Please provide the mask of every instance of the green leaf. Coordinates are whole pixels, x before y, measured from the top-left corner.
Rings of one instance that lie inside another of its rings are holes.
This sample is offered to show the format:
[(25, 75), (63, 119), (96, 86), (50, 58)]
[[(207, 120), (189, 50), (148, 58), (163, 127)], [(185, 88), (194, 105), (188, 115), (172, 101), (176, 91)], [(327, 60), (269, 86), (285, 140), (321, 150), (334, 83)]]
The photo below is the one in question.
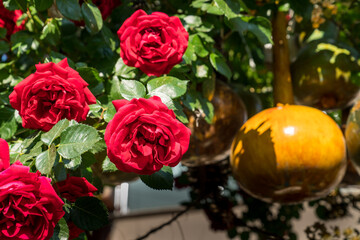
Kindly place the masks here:
[(47, 132), (42, 134), (41, 137), (41, 141), (43, 141), (46, 145), (50, 146), (56, 138), (58, 138), (63, 131), (69, 126), (77, 124), (77, 122), (73, 121), (74, 120), (70, 121), (66, 119), (62, 119)]
[(61, 14), (70, 19), (80, 21), (82, 18), (81, 10), (78, 0), (56, 0), (56, 4), (58, 9), (61, 13)]
[(180, 80), (177, 78), (169, 76), (166, 76), (164, 77), (155, 78), (149, 81), (147, 85), (147, 89), (149, 93), (149, 95), (153, 96), (158, 94), (156, 93), (160, 93), (165, 94), (168, 96), (172, 99), (179, 97), (185, 94), (187, 89), (187, 85), (188, 81), (182, 80)]
[[(82, 160), (80, 168), (81, 166), (81, 168), (85, 168), (89, 167), (98, 161), (95, 157), (93, 153), (89, 152), (85, 152), (81, 157)], [(96, 145), (100, 142), (102, 141), (99, 141), (99, 142), (94, 145)]]
[(111, 48), (112, 51), (115, 51), (117, 46), (118, 46), (117, 39), (116, 37), (113, 33), (110, 28), (109, 28), (105, 25), (103, 25), (103, 27), (101, 31), (101, 36), (102, 34), (103, 39), (107, 45)]
[(82, 161), (82, 160), (81, 156), (76, 157), (71, 159), (63, 159), (64, 164), (67, 169), (75, 170), (81, 165)]
[(189, 40), (188, 45), (188, 47), (185, 52), (183, 56), (184, 61), (188, 64), (191, 64), (192, 61), (196, 61), (197, 57), (195, 51), (195, 45), (191, 42)]
[(27, 0), (3, 0), (3, 3), (4, 7), (11, 11), (13, 11), (17, 9), (19, 9), (23, 10), (23, 11), (27, 9)]
[(253, 33), (258, 39), (262, 44), (271, 43), (272, 43), (271, 34), (271, 26), (270, 21), (263, 17), (238, 17), (230, 19), (231, 27), (234, 30), (238, 31), (239, 33), (243, 34), (247, 31), (249, 31)]
[(194, 50), (196, 54), (200, 57), (206, 57), (209, 53), (209, 52), (205, 47), (202, 42), (201, 37), (200, 39), (199, 35), (195, 34), (196, 35), (191, 35), (189, 38), (189, 42), (194, 46)]
[(236, 10), (240, 10), (240, 7), (237, 8), (233, 10), (227, 3), (225, 0), (214, 0), (216, 5), (214, 6), (218, 7), (221, 12), (228, 18), (233, 18), (238, 16), (238, 13), (235, 13), (234, 10), (236, 11)]
[(160, 98), (162, 103), (166, 105), (169, 109), (173, 109), (175, 108), (173, 100), (167, 95), (165, 93), (159, 92), (153, 92), (146, 96), (150, 97), (155, 96), (156, 96)]
[(206, 99), (198, 92), (189, 92), (184, 96), (186, 97), (182, 99), (185, 106), (186, 107), (192, 111), (198, 110), (203, 114), (205, 115), (205, 120), (210, 124), (212, 124), (213, 119), (214, 115), (214, 108), (211, 102), (210, 102)]
[(182, 105), (177, 101), (172, 102), (174, 103), (174, 108), (172, 108), (178, 120), (182, 121), (181, 122), (185, 124), (189, 122), (187, 117), (185, 113), (184, 114)]
[(23, 165), (27, 165), (27, 161), (31, 160), (35, 157), (36, 157), (42, 153), (42, 150), (43, 142), (39, 141), (32, 147), (31, 146), (30, 152), (26, 154), (22, 154), (17, 160), (19, 160)]
[(56, 148), (54, 144), (52, 144), (49, 149), (39, 154), (36, 159), (35, 164), (36, 168), (43, 174), (50, 174), (53, 166), (55, 162), (56, 156)]
[(106, 157), (102, 164), (102, 168), (103, 172), (111, 172), (118, 171), (118, 170), (114, 163), (112, 163), (108, 157)]
[(141, 180), (148, 186), (151, 188), (158, 190), (172, 190), (173, 188), (173, 176), (171, 167), (165, 166), (162, 169), (157, 172), (156, 172), (151, 175), (140, 175)]
[(223, 75), (228, 79), (230, 79), (232, 75), (232, 73), (229, 67), (226, 62), (225, 58), (221, 55), (217, 53), (211, 53), (210, 56), (210, 61), (212, 65), (215, 69), (217, 71)]
[(102, 16), (100, 11), (97, 7), (97, 6), (91, 3), (85, 2), (81, 5), (81, 10), (84, 17), (85, 25), (87, 30), (92, 34), (94, 34), (98, 32), (102, 29), (103, 23)]
[(2, 39), (6, 37), (7, 29), (5, 28), (0, 27), (0, 38)]
[(62, 162), (60, 162), (54, 166), (54, 172), (56, 181), (62, 181), (66, 180), (67, 176), (67, 172), (65, 166), (66, 165)]
[(32, 35), (24, 31), (20, 31), (13, 34), (11, 36), (11, 50), (18, 56), (23, 55), (21, 54), (27, 53), (31, 50), (31, 46), (33, 43), (34, 39)]
[(0, 137), (4, 139), (9, 139), (12, 137), (13, 137), (17, 130), (18, 126), (15, 116), (15, 110), (9, 107), (3, 105), (1, 106), (0, 107)]
[(60, 138), (60, 142), (58, 152), (61, 156), (67, 159), (70, 159), (78, 157), (83, 153), (91, 149), (94, 145), (99, 139), (98, 133), (96, 129), (90, 126), (82, 124), (71, 126), (61, 133)]
[(123, 98), (120, 92), (120, 82), (118, 77), (114, 76), (112, 80), (112, 82), (110, 92), (110, 96), (109, 94), (110, 100), (114, 100), (123, 99)]
[(52, 6), (53, 2), (53, 0), (35, 0), (35, 6), (38, 11), (42, 11), (46, 10)]
[(58, 21), (57, 19), (53, 18), (52, 20), (47, 22), (47, 23), (43, 29), (41, 35), (40, 34), (40, 39), (45, 41), (54, 46), (56, 46), (58, 42), (60, 39), (61, 34)]
[(122, 80), (119, 87), (120, 93), (123, 98), (127, 100), (130, 100), (134, 98), (143, 98), (146, 94), (146, 90), (144, 86), (141, 82), (134, 80)]
[(183, 18), (186, 23), (189, 27), (198, 27), (202, 24), (201, 17), (193, 15), (189, 15), (184, 18)]
[(113, 118), (116, 112), (116, 110), (112, 103), (110, 102), (108, 105), (107, 109), (104, 114), (104, 120), (107, 122), (111, 121)]
[(5, 41), (0, 41), (0, 55), (7, 53), (10, 49), (10, 48), (9, 44)]
[(90, 152), (93, 154), (95, 154), (102, 151), (106, 150), (106, 146), (107, 147), (105, 142), (104, 139), (99, 140), (96, 144), (95, 142), (95, 145), (92, 147), (94, 148), (91, 148)]
[(52, 240), (68, 240), (69, 238), (69, 230), (68, 225), (65, 219), (63, 218), (62, 217), (56, 225), (54, 229), (54, 231), (53, 236), (49, 239)]
[(114, 74), (122, 79), (133, 79), (136, 77), (136, 73), (134, 72), (138, 69), (137, 68), (128, 66), (123, 62), (122, 58), (119, 58), (115, 65), (114, 70)]
[(101, 78), (99, 73), (97, 69), (90, 67), (81, 67), (76, 69), (79, 73), (82, 78), (89, 84), (89, 88), (92, 93), (96, 96), (96, 95), (100, 95), (103, 92), (104, 88), (104, 83), (103, 85), (104, 80)]
[(106, 207), (102, 201), (94, 197), (81, 197), (76, 199), (75, 206), (74, 204), (73, 209), (71, 212), (71, 219), (74, 224), (80, 228), (87, 231), (91, 231), (96, 230), (108, 224), (108, 213)]

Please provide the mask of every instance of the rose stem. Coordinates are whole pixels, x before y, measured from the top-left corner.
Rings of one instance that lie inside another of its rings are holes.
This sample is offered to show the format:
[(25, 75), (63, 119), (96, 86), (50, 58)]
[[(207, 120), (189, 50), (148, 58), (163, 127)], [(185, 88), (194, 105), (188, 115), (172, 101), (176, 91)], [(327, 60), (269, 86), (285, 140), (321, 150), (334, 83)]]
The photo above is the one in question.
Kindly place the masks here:
[(272, 35), (274, 44), (273, 45), (273, 62), (274, 80), (273, 85), (274, 103), (275, 105), (279, 103), (286, 104), (294, 104), (294, 99), (290, 71), (290, 63), (288, 41), (286, 37), (287, 27), (286, 12), (278, 11), (275, 10), (272, 21)]

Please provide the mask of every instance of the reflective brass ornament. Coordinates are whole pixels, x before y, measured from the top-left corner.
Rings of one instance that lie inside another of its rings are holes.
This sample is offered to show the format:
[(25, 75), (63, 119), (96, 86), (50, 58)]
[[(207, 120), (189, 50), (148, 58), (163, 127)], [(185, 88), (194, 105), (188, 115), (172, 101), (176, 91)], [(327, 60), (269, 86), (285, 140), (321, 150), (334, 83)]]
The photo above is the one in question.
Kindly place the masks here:
[(358, 73), (360, 69), (359, 61), (354, 53), (347, 48), (339, 45), (326, 42), (314, 42), (303, 48), (299, 53), (295, 62), (291, 66), (291, 74), (295, 98), (296, 103), (303, 105), (311, 106), (323, 110), (344, 108), (353, 104), (355, 99), (358, 95), (359, 90), (359, 86), (353, 83), (360, 80)]
[(319, 110), (310, 107), (293, 105), (286, 105), (264, 110), (249, 119), (239, 131), (234, 139), (231, 149), (230, 161), (233, 174), (241, 188), (253, 196), (267, 202), (294, 203), (323, 197), (331, 191), (343, 178), (346, 168), (346, 151), (345, 140), (339, 127), (331, 118)]
[(186, 113), (189, 119), (189, 123), (187, 125), (190, 129), (192, 133), (190, 141), (189, 149), (183, 157), (182, 160), (182, 164), (189, 166), (196, 166), (209, 164), (220, 161), (226, 158), (229, 154), (231, 142), (237, 131), (247, 119), (246, 109), (242, 101), (236, 93), (229, 87), (220, 81), (217, 81), (214, 96), (211, 101), (214, 107), (214, 116), (212, 124), (207, 123), (201, 113), (188, 111)]

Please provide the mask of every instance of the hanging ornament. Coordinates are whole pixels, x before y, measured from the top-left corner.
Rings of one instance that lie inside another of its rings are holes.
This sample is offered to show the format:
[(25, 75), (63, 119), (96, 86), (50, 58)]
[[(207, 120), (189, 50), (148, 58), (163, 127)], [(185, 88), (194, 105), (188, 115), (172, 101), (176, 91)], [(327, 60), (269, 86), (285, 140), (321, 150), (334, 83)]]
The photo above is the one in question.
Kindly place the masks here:
[(230, 159), (232, 171), (241, 188), (253, 196), (267, 202), (293, 203), (322, 197), (329, 193), (341, 180), (346, 170), (346, 151), (345, 140), (339, 127), (331, 118), (319, 110), (310, 107), (293, 105), (280, 105), (276, 107), (267, 109), (250, 118), (238, 132), (232, 144)]
[(188, 150), (182, 159), (182, 164), (189, 166), (196, 166), (210, 164), (219, 161), (224, 160), (229, 154), (231, 142), (237, 131), (247, 119), (247, 114), (246, 109), (242, 101), (234, 91), (224, 83), (220, 81), (216, 81), (215, 92), (211, 102), (214, 108), (214, 116), (211, 124), (206, 122), (204, 114), (196, 110), (194, 112), (188, 111), (186, 113), (190, 122), (186, 125), (191, 129), (191, 136), (189, 148)]
[(311, 106), (323, 110), (342, 108), (350, 106), (358, 95), (359, 90), (359, 86), (354, 83), (360, 80), (358, 73), (360, 69), (359, 61), (357, 57), (357, 53), (353, 50), (340, 44), (334, 44), (330, 42), (313, 42), (304, 47), (299, 53), (295, 61), (291, 66), (291, 74), (295, 98), (296, 103), (303, 105)]

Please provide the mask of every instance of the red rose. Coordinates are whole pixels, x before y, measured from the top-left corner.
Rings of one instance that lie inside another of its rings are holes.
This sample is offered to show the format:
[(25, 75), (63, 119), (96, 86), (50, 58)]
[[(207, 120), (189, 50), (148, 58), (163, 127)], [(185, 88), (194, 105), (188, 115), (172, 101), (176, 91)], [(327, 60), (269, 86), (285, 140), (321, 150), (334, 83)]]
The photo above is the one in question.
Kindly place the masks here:
[(92, 197), (94, 192), (98, 191), (96, 190), (98, 189), (91, 184), (83, 177), (79, 177), (71, 176), (72, 177), (68, 177), (65, 181), (57, 182), (55, 187), (58, 192), (59, 192), (61, 196), (65, 198), (71, 202), (75, 202), (77, 198), (81, 197), (88, 196)]
[(79, 228), (71, 221), (70, 221), (68, 222), (67, 223), (69, 230), (69, 240), (75, 239), (79, 237), (80, 234), (84, 232), (85, 231)]
[[(62, 218), (65, 213), (62, 208), (64, 203), (58, 196), (51, 185), (49, 178), (41, 176), (39, 172), (35, 173), (29, 172), (29, 167), (23, 165), (18, 161), (12, 165), (0, 172), (0, 240), (7, 240), (15, 239), (28, 240), (47, 240), (52, 237), (56, 223)], [(1, 147), (1, 152), (5, 151), (4, 155), (6, 159), (10, 150), (4, 146), (2, 140)], [(8, 161), (5, 165), (10, 165)]]
[[(96, 190), (98, 189), (88, 182), (85, 178), (81, 177), (77, 177), (71, 176), (72, 177), (68, 177), (65, 181), (57, 182), (54, 188), (59, 192), (61, 196), (65, 198), (71, 202), (75, 202), (77, 198), (81, 197), (88, 196), (92, 197), (94, 192), (98, 191)], [(73, 222), (69, 221), (68, 223), (69, 231), (69, 240), (74, 239), (78, 237), (84, 230), (81, 229), (76, 226)]]
[(7, 32), (6, 37), (8, 38), (13, 34), (16, 32), (24, 29), (25, 21), (24, 21), (18, 26), (16, 23), (19, 18), (22, 14), (22, 11), (19, 10), (11, 11), (7, 9), (3, 6), (3, 2), (4, 1), (0, 0), (0, 28), (6, 28)]
[(96, 103), (96, 99), (87, 87), (88, 85), (80, 76), (76, 71), (69, 67), (66, 59), (56, 64), (54, 63), (36, 64), (36, 73), (30, 75), (18, 84), (10, 95), (10, 103), (14, 108), (18, 110), (23, 122), (22, 123), (24, 128), (39, 129), (46, 131), (50, 130), (58, 121), (65, 118), (71, 120), (82, 121), (86, 120), (87, 114), (89, 110), (88, 104), (92, 104)]
[(182, 57), (186, 50), (188, 45), (188, 33), (187, 33), (178, 17), (170, 17), (164, 13), (159, 12), (155, 12), (148, 16), (143, 10), (137, 10), (131, 17), (126, 20), (120, 28), (117, 33), (120, 40), (121, 53), (121, 57), (126, 65), (137, 67), (145, 73), (150, 76), (154, 75), (159, 77), (163, 74), (167, 74), (174, 66), (182, 61)]
[(10, 162), (9, 149), (8, 143), (3, 139), (0, 138), (0, 171), (2, 171), (10, 166)]
[(126, 172), (133, 172), (139, 174), (151, 174), (161, 169), (163, 165), (173, 167), (178, 164), (183, 154), (187, 151), (191, 132), (187, 127), (177, 120), (173, 111), (168, 109), (166, 105), (162, 103), (159, 97), (155, 96), (149, 99), (132, 99), (131, 101), (123, 100), (112, 101), (117, 111), (114, 117), (109, 123), (105, 132), (105, 139), (109, 159), (114, 163), (119, 170)]

